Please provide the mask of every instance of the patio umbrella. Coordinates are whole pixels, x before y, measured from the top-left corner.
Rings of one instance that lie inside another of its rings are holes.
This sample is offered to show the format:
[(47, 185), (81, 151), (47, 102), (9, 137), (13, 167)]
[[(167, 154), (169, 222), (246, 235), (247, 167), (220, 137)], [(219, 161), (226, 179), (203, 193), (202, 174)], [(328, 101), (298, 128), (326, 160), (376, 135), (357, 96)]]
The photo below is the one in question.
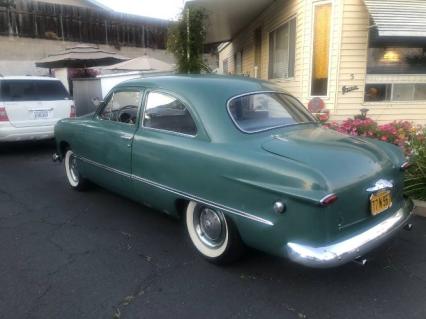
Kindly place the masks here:
[(48, 68), (83, 68), (110, 65), (130, 59), (112, 52), (103, 51), (96, 46), (80, 44), (74, 47), (67, 48), (63, 51), (54, 54), (50, 54), (49, 56), (40, 60), (35, 63), (37, 67)]
[(162, 72), (171, 72), (175, 70), (175, 65), (170, 63), (165, 62), (149, 56), (150, 55), (144, 55), (139, 57), (112, 65), (101, 68), (104, 70), (119, 71), (141, 71)]

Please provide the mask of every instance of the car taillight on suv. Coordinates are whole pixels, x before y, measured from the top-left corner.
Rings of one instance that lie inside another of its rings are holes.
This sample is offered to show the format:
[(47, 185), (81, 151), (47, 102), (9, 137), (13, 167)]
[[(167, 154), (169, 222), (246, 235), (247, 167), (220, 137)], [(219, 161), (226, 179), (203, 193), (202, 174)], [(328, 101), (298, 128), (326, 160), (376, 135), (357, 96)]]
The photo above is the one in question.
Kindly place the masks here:
[(8, 122), (9, 120), (6, 110), (4, 107), (0, 107), (0, 122)]
[(76, 109), (75, 105), (71, 105), (70, 114), (70, 118), (75, 118), (76, 116)]

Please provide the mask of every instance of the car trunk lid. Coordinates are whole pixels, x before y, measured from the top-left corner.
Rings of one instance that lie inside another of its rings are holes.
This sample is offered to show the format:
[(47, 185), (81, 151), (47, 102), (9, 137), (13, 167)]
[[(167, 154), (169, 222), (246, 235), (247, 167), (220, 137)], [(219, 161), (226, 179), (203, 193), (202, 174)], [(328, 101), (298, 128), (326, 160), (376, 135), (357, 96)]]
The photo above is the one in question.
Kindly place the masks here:
[[(365, 140), (355, 137), (351, 137), (331, 130), (318, 127), (305, 127), (272, 136), (262, 144), (262, 148), (268, 152), (303, 164), (321, 174), (328, 183), (330, 191), (338, 195), (338, 201), (332, 204), (333, 209), (329, 216), (330, 226), (333, 230), (341, 230), (362, 222), (372, 217), (370, 210), (370, 200), (371, 192), (367, 192), (367, 188), (373, 187), (378, 180), (383, 179), (391, 181), (396, 185), (391, 193), (393, 197), (400, 196), (401, 192), (396, 191), (401, 183), (401, 174), (395, 165), (381, 148)], [(394, 198), (398, 201), (402, 198)]]

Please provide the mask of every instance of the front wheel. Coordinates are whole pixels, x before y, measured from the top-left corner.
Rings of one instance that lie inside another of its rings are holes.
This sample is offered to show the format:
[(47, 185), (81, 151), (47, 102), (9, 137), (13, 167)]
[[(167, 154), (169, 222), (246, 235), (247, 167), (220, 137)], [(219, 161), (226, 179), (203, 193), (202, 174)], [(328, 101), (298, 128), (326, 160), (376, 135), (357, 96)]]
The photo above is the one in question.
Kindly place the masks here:
[(68, 182), (72, 189), (79, 190), (84, 190), (87, 186), (87, 180), (82, 177), (78, 170), (77, 162), (77, 158), (76, 156), (71, 149), (68, 149), (65, 154), (64, 161), (66, 174)]
[(218, 264), (225, 264), (239, 259), (244, 251), (244, 246), (241, 240), (238, 232), (236, 228), (232, 223), (220, 210), (192, 201), (187, 206), (185, 219), (187, 231), (192, 242), (198, 252), (209, 261)]

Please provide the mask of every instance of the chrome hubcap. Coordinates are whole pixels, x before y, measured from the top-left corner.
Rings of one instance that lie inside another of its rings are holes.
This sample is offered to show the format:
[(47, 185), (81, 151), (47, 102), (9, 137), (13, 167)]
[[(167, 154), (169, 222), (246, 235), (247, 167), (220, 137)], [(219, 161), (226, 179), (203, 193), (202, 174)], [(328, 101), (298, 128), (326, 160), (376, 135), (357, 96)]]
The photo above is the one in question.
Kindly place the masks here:
[(222, 213), (213, 209), (205, 207), (201, 207), (194, 215), (194, 223), (195, 229), (200, 240), (206, 245), (211, 248), (215, 248), (222, 245), (225, 239), (226, 233), (226, 224)]
[(77, 162), (76, 158), (74, 154), (72, 154), (69, 159), (69, 168), (71, 177), (75, 183), (79, 181), (77, 166)]

